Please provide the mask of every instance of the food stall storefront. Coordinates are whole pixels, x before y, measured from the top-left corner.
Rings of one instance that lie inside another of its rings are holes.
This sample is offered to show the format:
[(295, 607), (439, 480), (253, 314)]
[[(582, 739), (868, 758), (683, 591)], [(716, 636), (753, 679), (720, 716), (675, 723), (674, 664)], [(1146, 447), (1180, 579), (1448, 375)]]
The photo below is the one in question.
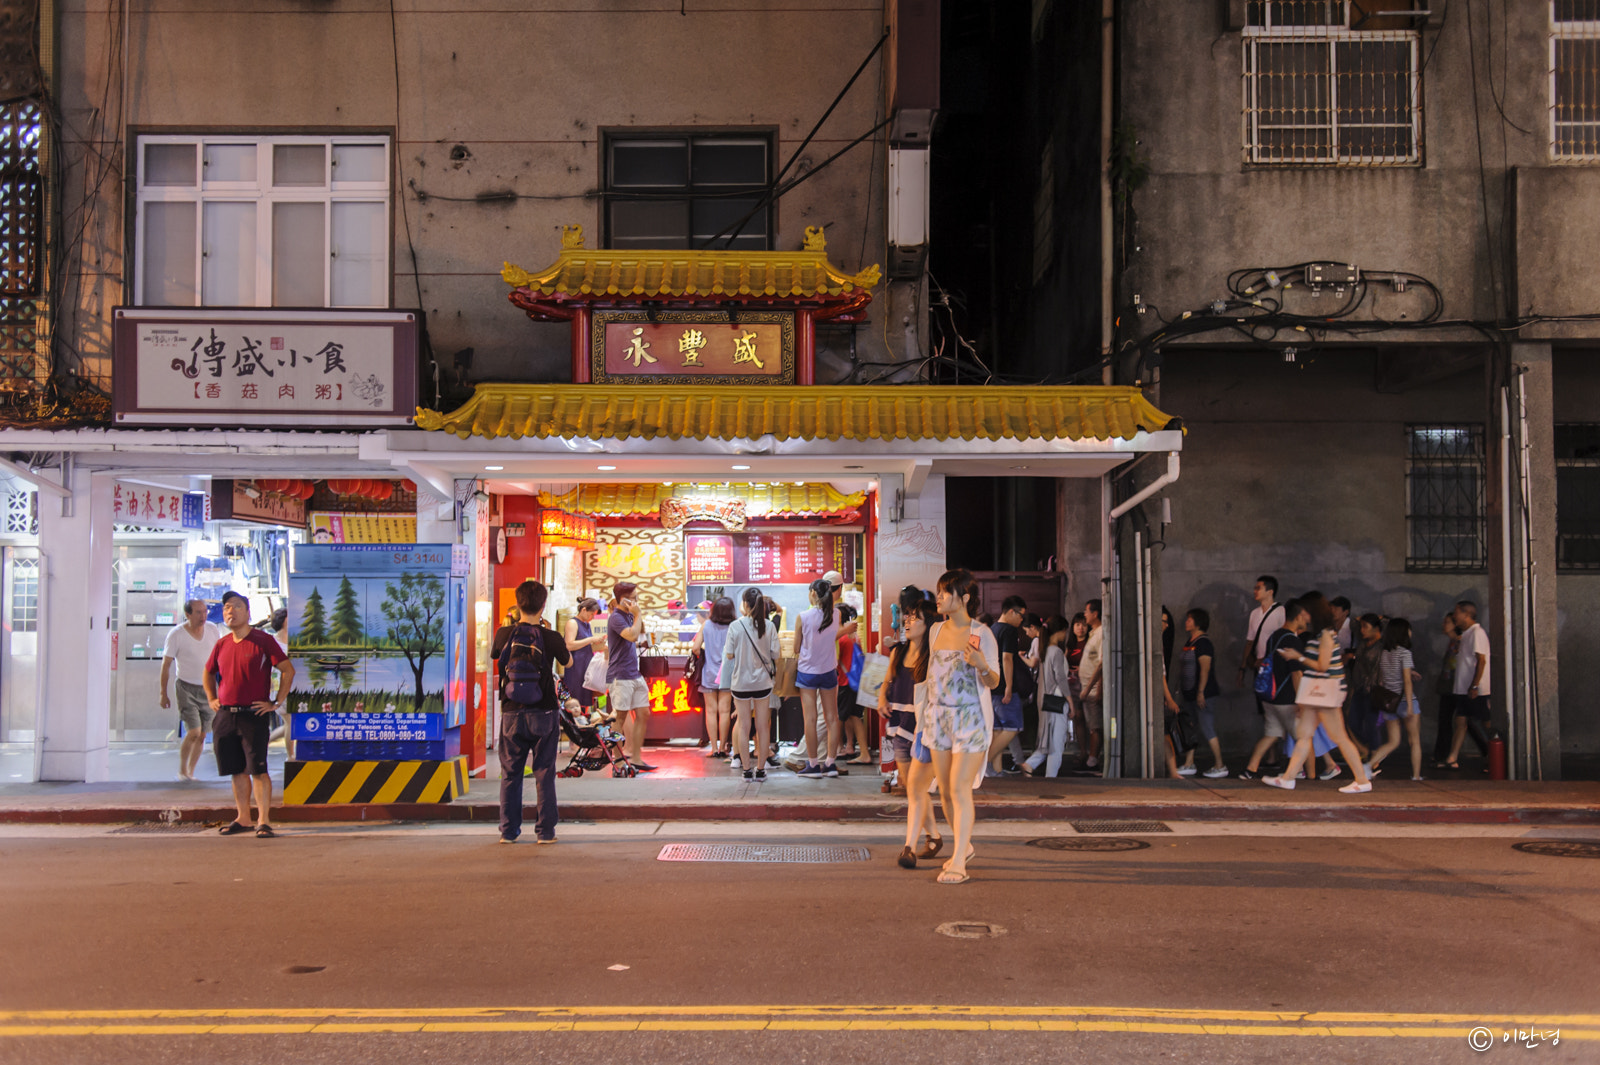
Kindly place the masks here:
[[(869, 649), (888, 626), (894, 591), (908, 583), (930, 588), (948, 566), (946, 524), (980, 516), (945, 514), (945, 476), (1092, 479), (1081, 497), (1107, 530), (1112, 500), (1105, 476), (1150, 451), (1175, 456), (1182, 446), (1182, 428), (1132, 387), (817, 386), (813, 379), (813, 325), (820, 317), (861, 320), (878, 277), (876, 268), (852, 276), (830, 265), (819, 233), (798, 253), (588, 250), (571, 226), (556, 264), (538, 275), (507, 265), (512, 301), (536, 319), (572, 324), (573, 384), (483, 384), (455, 411), (419, 410), (414, 429), (379, 432), (364, 439), (361, 453), (462, 502), (462, 528), (474, 553), (477, 662), (469, 720), (476, 720), (475, 769), (483, 764), (488, 712), (488, 649), (499, 611), (497, 592), (528, 576), (548, 575), (559, 611), (593, 588), (602, 591), (624, 577), (656, 580), (650, 603), (698, 605), (708, 590), (766, 583), (795, 588), (819, 564), (810, 560), (812, 537), (843, 537), (821, 549), (829, 560), (852, 562), (865, 607), (864, 641)], [(593, 524), (594, 543), (560, 573), (545, 567), (535, 535), (501, 535), (510, 523), (530, 531), (547, 509)], [(807, 542), (804, 564), (794, 541), (788, 570), (772, 570), (770, 536), (791, 533)], [(1103, 533), (1079, 549), (1101, 554), (1103, 576), (1110, 579), (1111, 538)], [(685, 633), (664, 613), (653, 623), (675, 651)], [(743, 503), (744, 529), (730, 529), (733, 505)]]

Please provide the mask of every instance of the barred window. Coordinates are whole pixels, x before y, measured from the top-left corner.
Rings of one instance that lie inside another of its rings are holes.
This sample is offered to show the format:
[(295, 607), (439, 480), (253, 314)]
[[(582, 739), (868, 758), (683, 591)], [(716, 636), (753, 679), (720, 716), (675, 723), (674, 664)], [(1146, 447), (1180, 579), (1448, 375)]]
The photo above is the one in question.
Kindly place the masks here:
[(1556, 475), (1557, 565), (1560, 571), (1600, 571), (1600, 423), (1557, 424), (1554, 435)]
[(1408, 425), (1406, 478), (1408, 555), (1405, 568), (1415, 572), (1482, 572), (1486, 565), (1486, 479), (1484, 429), (1480, 423), (1455, 425)]
[(12, 561), (11, 586), (11, 614), (10, 619), (11, 631), (15, 633), (38, 632), (39, 586), (39, 564), (36, 558), (15, 557)]
[(1550, 62), (1550, 112), (1552, 157), (1559, 159), (1582, 160), (1600, 159), (1600, 0), (1551, 0)]
[(1417, 165), (1421, 159), (1420, 33), (1409, 28), (1414, 13), (1408, 0), (1252, 0), (1244, 33), (1244, 149), (1247, 163), (1349, 166)]
[(138, 193), (135, 259), (137, 302), (143, 306), (296, 307), (388, 307), (390, 299), (389, 141), (382, 136), (236, 136), (150, 135), (138, 140)]
[(686, 135), (608, 133), (606, 140), (605, 241), (607, 248), (621, 249), (726, 247), (738, 250), (770, 250), (773, 208), (765, 201), (772, 168), (772, 141), (762, 133)]

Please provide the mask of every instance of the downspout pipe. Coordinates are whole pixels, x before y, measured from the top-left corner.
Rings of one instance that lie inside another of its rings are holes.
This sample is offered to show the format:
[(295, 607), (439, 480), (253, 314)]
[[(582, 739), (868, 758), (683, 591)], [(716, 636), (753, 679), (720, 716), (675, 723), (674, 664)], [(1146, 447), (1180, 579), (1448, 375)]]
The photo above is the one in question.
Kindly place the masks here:
[(1162, 489), (1176, 482), (1180, 475), (1180, 452), (1168, 452), (1168, 468), (1166, 472), (1134, 495), (1109, 511), (1108, 522), (1114, 522), (1126, 513)]

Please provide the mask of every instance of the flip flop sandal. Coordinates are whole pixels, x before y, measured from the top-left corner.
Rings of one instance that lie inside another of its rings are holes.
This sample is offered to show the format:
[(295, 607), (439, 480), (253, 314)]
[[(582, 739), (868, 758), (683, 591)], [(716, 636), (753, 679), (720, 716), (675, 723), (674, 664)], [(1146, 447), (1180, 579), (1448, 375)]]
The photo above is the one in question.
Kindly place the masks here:
[(964, 872), (958, 873), (947, 870), (940, 872), (937, 878), (937, 883), (949, 885), (963, 884), (970, 880), (970, 876)]
[(229, 835), (245, 833), (250, 831), (249, 827), (237, 821), (233, 821), (232, 823), (219, 829), (219, 834), (224, 835)]
[(277, 835), (270, 824), (264, 824), (255, 828), (255, 836), (258, 838), (273, 838)]

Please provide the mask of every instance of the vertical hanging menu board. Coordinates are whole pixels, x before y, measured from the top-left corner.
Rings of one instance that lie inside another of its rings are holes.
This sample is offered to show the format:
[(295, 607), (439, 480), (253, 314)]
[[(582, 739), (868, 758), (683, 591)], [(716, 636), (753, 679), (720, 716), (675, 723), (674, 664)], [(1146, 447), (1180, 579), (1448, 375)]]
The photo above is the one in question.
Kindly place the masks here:
[(837, 570), (848, 583), (855, 579), (856, 557), (856, 538), (854, 534), (773, 532), (720, 535), (689, 534), (685, 537), (688, 584), (807, 584), (821, 578), (830, 570)]

